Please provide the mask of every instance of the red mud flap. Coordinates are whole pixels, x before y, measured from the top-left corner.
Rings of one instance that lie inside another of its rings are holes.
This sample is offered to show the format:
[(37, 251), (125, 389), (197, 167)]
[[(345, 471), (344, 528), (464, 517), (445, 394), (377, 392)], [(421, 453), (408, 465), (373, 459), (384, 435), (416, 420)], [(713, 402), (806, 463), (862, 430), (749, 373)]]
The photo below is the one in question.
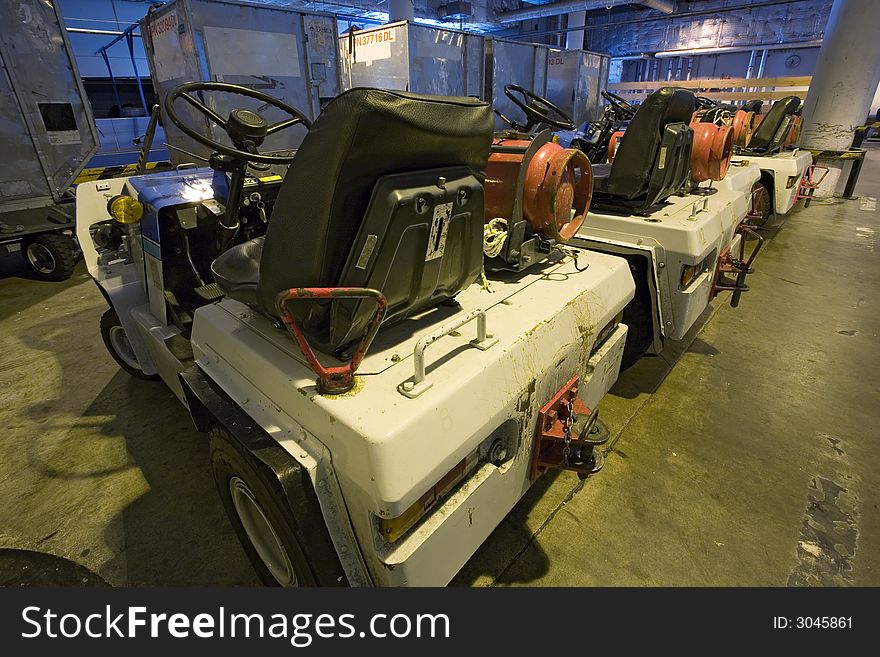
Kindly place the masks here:
[[(290, 330), (309, 365), (318, 377), (317, 382), (318, 390), (323, 394), (340, 394), (351, 390), (354, 385), (354, 374), (361, 363), (384, 318), (387, 302), (383, 294), (375, 289), (365, 288), (292, 288), (277, 295), (276, 306), (286, 327)], [(364, 335), (347, 365), (327, 368), (321, 364), (305, 337), (299, 324), (286, 307), (290, 300), (343, 299), (356, 299), (359, 298), (373, 298), (377, 307)]]
[[(732, 295), (730, 304), (732, 308), (738, 306), (741, 294), (749, 289), (745, 282), (746, 276), (754, 271), (752, 266), (764, 243), (763, 237), (758, 234), (753, 226), (743, 223), (737, 227), (737, 233), (741, 235), (738, 257), (734, 257), (729, 246), (724, 249), (719, 256), (717, 263), (713, 288), (710, 299), (714, 298), (721, 291), (731, 291)], [(746, 242), (747, 237), (757, 240), (757, 245), (747, 260), (745, 256)]]
[(600, 470), (604, 464), (604, 456), (594, 446), (604, 444), (609, 438), (609, 431), (598, 419), (598, 410), (590, 410), (578, 397), (579, 376), (575, 376), (566, 383), (539, 411), (532, 457), (530, 476), (532, 481), (550, 468), (575, 471), (581, 479)]
[[(819, 166), (815, 165), (811, 165), (801, 180), (795, 198), (795, 203), (801, 200), (805, 200), (804, 208), (809, 207), (816, 190), (821, 184), (830, 171), (828, 167)], [(817, 168), (825, 170), (818, 180), (814, 180), (814, 170)]]

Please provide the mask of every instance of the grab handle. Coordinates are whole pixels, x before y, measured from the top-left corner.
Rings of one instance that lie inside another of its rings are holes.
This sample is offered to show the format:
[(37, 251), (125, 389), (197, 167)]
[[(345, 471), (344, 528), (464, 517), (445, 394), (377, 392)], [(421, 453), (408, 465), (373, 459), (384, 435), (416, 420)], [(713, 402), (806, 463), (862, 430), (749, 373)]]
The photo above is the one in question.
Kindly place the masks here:
[(398, 385), (398, 392), (409, 398), (416, 398), (434, 385), (427, 379), (425, 368), (425, 351), (427, 347), (473, 320), (477, 320), (477, 337), (470, 341), (471, 345), (484, 351), (495, 345), (499, 341), (487, 333), (487, 327), (486, 314), (484, 310), (478, 309), (470, 312), (430, 334), (420, 339), (415, 346), (413, 354), (414, 366), (414, 376)]

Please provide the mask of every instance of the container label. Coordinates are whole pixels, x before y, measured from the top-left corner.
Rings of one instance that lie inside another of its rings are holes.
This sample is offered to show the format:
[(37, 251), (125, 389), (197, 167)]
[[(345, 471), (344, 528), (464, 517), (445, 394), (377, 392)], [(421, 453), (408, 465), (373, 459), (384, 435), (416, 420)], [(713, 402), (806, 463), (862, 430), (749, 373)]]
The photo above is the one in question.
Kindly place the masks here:
[(381, 29), (362, 34), (357, 34), (353, 35), (354, 43), (354, 59), (355, 63), (365, 63), (369, 65), (376, 60), (389, 59), (391, 56), (391, 43), (396, 40), (394, 30), (390, 29)]
[(157, 81), (161, 82), (185, 77), (186, 71), (180, 41), (182, 23), (179, 27), (175, 11), (171, 11), (151, 21), (149, 25), (149, 31), (154, 57), (154, 65)]

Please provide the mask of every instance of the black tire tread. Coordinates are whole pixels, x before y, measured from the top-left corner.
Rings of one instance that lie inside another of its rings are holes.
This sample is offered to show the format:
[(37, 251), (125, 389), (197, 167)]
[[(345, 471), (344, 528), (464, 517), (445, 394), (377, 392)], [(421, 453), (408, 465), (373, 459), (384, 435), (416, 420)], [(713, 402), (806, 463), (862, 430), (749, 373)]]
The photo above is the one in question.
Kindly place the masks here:
[[(62, 281), (70, 278), (80, 258), (80, 251), (72, 237), (59, 233), (43, 233), (27, 240), (23, 246), (23, 254), (26, 264), (33, 275), (43, 280), (52, 281)], [(51, 251), (56, 263), (56, 268), (48, 275), (37, 271), (31, 266), (24, 253), (30, 243), (39, 243)]]

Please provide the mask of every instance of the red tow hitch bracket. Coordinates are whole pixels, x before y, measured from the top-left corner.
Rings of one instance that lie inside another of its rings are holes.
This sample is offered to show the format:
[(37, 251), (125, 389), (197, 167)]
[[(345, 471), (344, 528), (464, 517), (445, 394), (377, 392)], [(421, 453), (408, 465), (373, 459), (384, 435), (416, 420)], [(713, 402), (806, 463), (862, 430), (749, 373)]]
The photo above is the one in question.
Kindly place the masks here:
[[(732, 291), (731, 303), (731, 307), (737, 307), (742, 293), (749, 289), (745, 282), (746, 276), (754, 271), (752, 266), (764, 243), (763, 237), (758, 234), (753, 226), (741, 222), (736, 231), (741, 235), (738, 257), (734, 257), (729, 247), (725, 248), (718, 257), (712, 293), (710, 299), (715, 297), (720, 291)], [(746, 240), (747, 236), (758, 242), (747, 260), (745, 256)], [(732, 278), (726, 274), (735, 274), (736, 278)]]
[(598, 419), (598, 410), (588, 408), (578, 396), (579, 376), (574, 376), (539, 410), (531, 458), (530, 479), (534, 480), (549, 469), (557, 469), (575, 471), (581, 479), (599, 471), (604, 463), (604, 457), (600, 450), (593, 449), (609, 440), (609, 431)]
[[(280, 292), (276, 298), (276, 306), (284, 324), (292, 334), (311, 368), (318, 377), (317, 382), (318, 390), (323, 394), (341, 394), (353, 389), (355, 380), (354, 374), (361, 363), (385, 316), (387, 301), (383, 294), (377, 290), (368, 288), (328, 287), (330, 288), (293, 288)], [(291, 300), (339, 299), (360, 299), (374, 299), (376, 306), (376, 310), (365, 333), (348, 364), (342, 366), (324, 367), (307, 341), (299, 324), (286, 307)]]
[[(831, 169), (827, 167), (816, 165), (811, 165), (808, 170), (799, 183), (795, 198), (795, 203), (801, 200), (805, 200), (804, 208), (809, 207), (816, 190), (821, 184)], [(814, 172), (816, 168), (825, 170), (817, 180), (814, 180)]]

